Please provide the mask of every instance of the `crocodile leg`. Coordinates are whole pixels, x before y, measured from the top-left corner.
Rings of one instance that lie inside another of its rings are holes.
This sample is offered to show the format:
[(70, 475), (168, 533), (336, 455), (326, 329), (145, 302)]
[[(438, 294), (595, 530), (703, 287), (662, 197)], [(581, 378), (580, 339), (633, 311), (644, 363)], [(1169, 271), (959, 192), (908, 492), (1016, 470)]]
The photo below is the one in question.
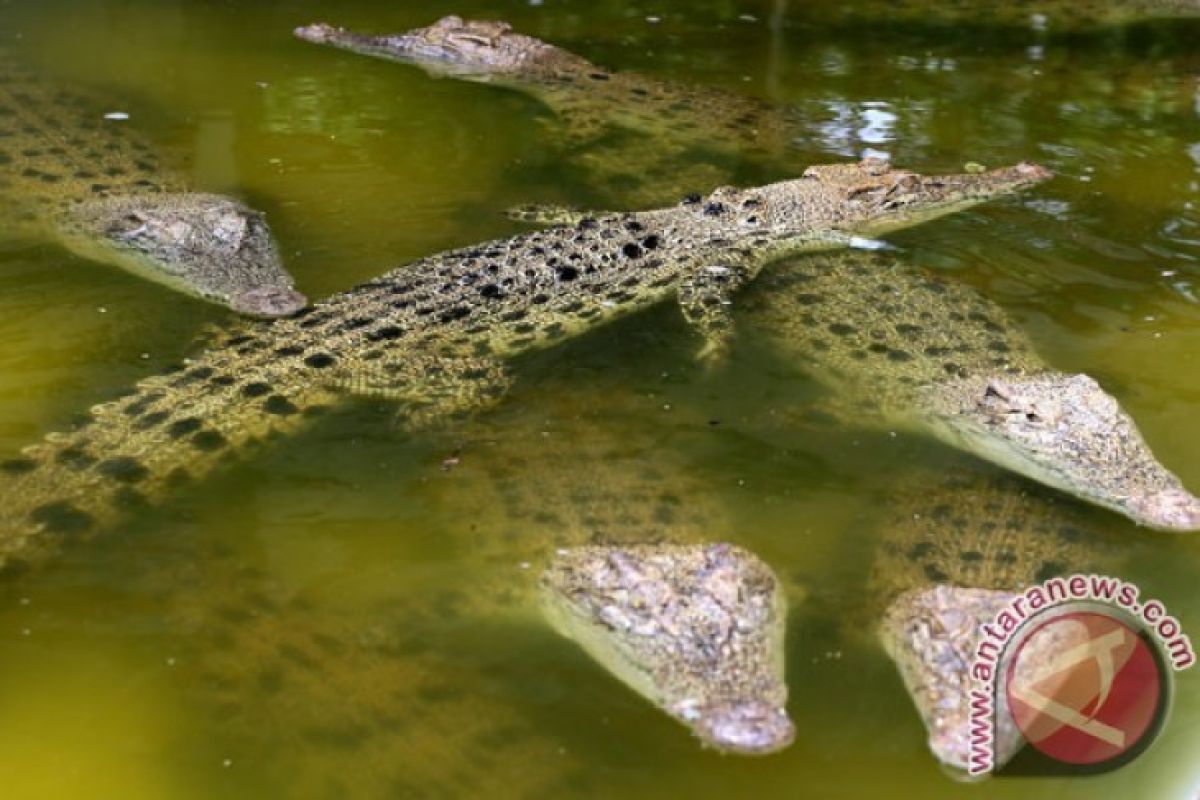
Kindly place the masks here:
[[(697, 270), (691, 279), (682, 284), (679, 291), (679, 303), (686, 319), (698, 330), (704, 342), (697, 355), (698, 360), (712, 369), (724, 361), (732, 341), (733, 323), (730, 313), (731, 294), (750, 280), (751, 271), (736, 262), (729, 265), (710, 265)], [(608, 215), (614, 212), (591, 211), (555, 204), (527, 204), (510, 209), (505, 213), (511, 219), (541, 225), (575, 225), (585, 218)]]
[(733, 261), (727, 264), (708, 265), (695, 272), (679, 289), (678, 300), (685, 317), (702, 337), (703, 343), (697, 354), (697, 359), (708, 368), (713, 368), (723, 363), (732, 344), (734, 328), (731, 314), (732, 294), (749, 280), (752, 274), (746, 265)]
[(406, 428), (427, 428), (477, 411), (495, 404), (507, 391), (511, 382), (508, 372), (501, 363), (485, 359), (441, 357), (421, 354), (413, 354), (403, 359), (370, 361), (356, 360), (339, 369), (333, 377), (334, 387), (358, 396), (389, 400), (398, 403), (398, 414)]

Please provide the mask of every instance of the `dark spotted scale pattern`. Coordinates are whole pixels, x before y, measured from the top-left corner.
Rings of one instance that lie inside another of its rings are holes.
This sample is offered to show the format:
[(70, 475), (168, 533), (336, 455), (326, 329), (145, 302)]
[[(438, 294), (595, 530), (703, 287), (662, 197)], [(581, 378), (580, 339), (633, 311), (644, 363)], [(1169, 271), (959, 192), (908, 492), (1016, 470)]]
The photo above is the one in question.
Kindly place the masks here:
[[(182, 178), (163, 165), (153, 149), (128, 121), (105, 119), (105, 113), (121, 110), (121, 106), (71, 91), (27, 67), (0, 50), (0, 178), (4, 179), (0, 193), (0, 208), (8, 206), (25, 209), (25, 225), (42, 229), (52, 227), (56, 217), (77, 203), (101, 198), (183, 190)], [(20, 218), (5, 219), (6, 227), (18, 223)]]
[(1043, 179), (1044, 171), (1022, 165), (981, 175), (919, 176), (867, 160), (861, 164), (813, 167), (802, 178), (747, 190), (720, 188), (708, 200), (726, 209), (713, 216), (694, 204), (631, 214), (614, 214), (437, 255), (397, 269), (272, 324), (246, 324), (174, 372), (146, 379), (127, 397), (96, 407), (76, 430), (53, 435), (19, 455), (0, 477), (0, 560), (53, 543), (53, 535), (92, 530), (117, 520), (128, 504), (113, 502), (119, 488), (134, 489), (149, 502), (161, 498), (186, 476), (195, 479), (250, 445), (298, 428), (345, 392), (397, 401), (413, 425), (486, 406), (504, 390), (502, 360), (579, 334), (677, 295), (692, 317), (722, 312), (724, 305), (694, 288), (708, 282), (727, 288), (728, 265), (736, 264), (738, 281), (751, 280), (766, 262), (793, 252), (838, 246), (845, 236), (904, 210), (903, 223), (912, 224)]
[[(272, 793), (295, 798), (404, 796), (429, 797), (478, 796), (502, 781), (508, 794), (536, 797), (578, 793), (588, 778), (583, 765), (559, 750), (566, 732), (602, 725), (600, 719), (565, 719), (554, 710), (517, 705), (519, 686), (542, 675), (542, 659), (513, 658), (517, 671), (485, 669), (501, 653), (533, 647), (567, 652), (576, 645), (552, 635), (537, 605), (538, 576), (557, 548), (604, 544), (727, 542), (735, 529), (707, 481), (689, 473), (679, 454), (653, 446), (653, 436), (639, 437), (645, 448), (614, 443), (594, 420), (620, 418), (625, 429), (653, 429), (636, 393), (570, 386), (570, 378), (552, 378), (557, 384), (534, 406), (504, 410), (494, 424), (476, 423), (455, 468), (431, 473), (428, 488), (462, 557), (455, 560), (453, 576), (394, 586), (375, 602), (350, 611), (273, 591), (272, 581), (242, 566), (245, 560), (208, 552), (182, 561), (193, 566), (186, 575), (153, 575), (164, 588), (163, 609), (186, 649), (178, 663), (211, 721), (247, 755), (270, 749)], [(595, 676), (615, 698), (627, 690), (602, 678)]]
[(536, 714), (510, 700), (513, 676), (497, 675), (479, 649), (493, 646), (492, 636), (505, 636), (501, 628), (479, 619), (482, 636), (465, 643), (441, 633), (463, 617), (456, 608), (462, 593), (455, 586), (398, 594), (350, 612), (280, 590), (271, 577), (224, 552), (198, 548), (184, 552), (193, 568), (164, 571), (158, 563), (144, 580), (156, 597), (173, 638), (174, 674), (187, 688), (195, 725), (223, 742), (242, 761), (258, 764), (260, 789), (270, 796), (315, 800), (333, 797), (472, 797), (488, 795), (499, 782), (516, 797), (547, 797), (568, 795), (588, 779), (583, 763), (562, 751), (562, 737), (547, 732)]
[(968, 463), (959, 463), (928, 485), (906, 481), (894, 502), (895, 511), (881, 527), (870, 579), (871, 613), (876, 615), (902, 592), (939, 585), (1015, 592), (1050, 578), (1078, 573), (1111, 571), (1122, 549), (1117, 536), (1104, 532), (1112, 527), (1096, 523), (1104, 513), (1013, 476)]
[[(628, 71), (610, 71), (564, 49), (513, 31), (507, 23), (447, 17), (431, 26), (388, 36), (364, 35), (319, 24), (296, 30), (299, 38), (368, 55), (416, 64), (433, 74), (468, 80), (484, 75), (489, 84), (508, 87), (536, 98), (556, 115), (561, 129), (552, 140), (565, 150), (564, 156), (589, 173), (589, 185), (618, 188), (625, 202), (656, 204), (730, 179), (728, 170), (715, 164), (722, 159), (696, 158), (697, 151), (778, 163), (800, 131), (799, 120), (793, 114), (754, 98), (701, 86), (676, 83)], [(455, 68), (443, 68), (438, 55), (440, 47), (460, 55)]]
[[(1128, 545), (1123, 532), (1096, 522), (1099, 512), (1008, 475), (975, 469), (976, 465), (950, 463), (945, 475), (926, 475), (904, 486), (882, 526), (868, 584), (867, 618), (852, 628), (856, 634), (871, 631), (893, 662), (927, 731), (929, 749), (942, 764), (965, 771), (971, 753), (968, 733), (975, 689), (972, 670), (981, 642), (992, 641), (981, 629), (1012, 603), (1026, 613), (1039, 607), (1018, 594), (1047, 580), (1078, 574), (1119, 575)], [(1017, 748), (1014, 731), (1001, 724), (997, 738), (997, 761), (1003, 764)], [(1031, 658), (1056, 657), (1063, 651), (1056, 648)]]
[(1014, 375), (1043, 370), (1045, 366), (1023, 333), (999, 307), (968, 286), (897, 263), (894, 259), (852, 251), (814, 256), (784, 265), (764, 276), (742, 297), (748, 324), (783, 351), (789, 360), (807, 365), (817, 377), (837, 388), (855, 417), (893, 421), (920, 414), (921, 389), (957, 378)]

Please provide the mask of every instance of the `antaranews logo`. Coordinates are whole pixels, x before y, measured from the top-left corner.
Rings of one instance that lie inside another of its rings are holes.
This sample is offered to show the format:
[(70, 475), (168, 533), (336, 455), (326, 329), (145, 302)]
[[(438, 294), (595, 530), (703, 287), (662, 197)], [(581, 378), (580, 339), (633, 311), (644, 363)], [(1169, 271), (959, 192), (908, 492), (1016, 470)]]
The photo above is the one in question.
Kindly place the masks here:
[(1016, 595), (982, 630), (971, 669), (970, 757), (968, 768), (972, 776), (998, 773), (1087, 774), (1110, 771), (1130, 762), (1148, 748), (1163, 726), (1170, 704), (1172, 672), (1190, 668), (1196, 661), (1190, 640), (1159, 600), (1139, 601), (1139, 587), (1120, 579), (1093, 574), (1051, 579)]

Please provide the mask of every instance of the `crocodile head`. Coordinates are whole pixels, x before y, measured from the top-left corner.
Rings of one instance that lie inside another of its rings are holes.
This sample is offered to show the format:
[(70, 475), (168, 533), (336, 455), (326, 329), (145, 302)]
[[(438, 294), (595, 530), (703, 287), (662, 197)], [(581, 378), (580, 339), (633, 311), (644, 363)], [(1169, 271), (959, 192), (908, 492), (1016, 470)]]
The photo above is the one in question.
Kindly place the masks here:
[(623, 682), (692, 729), (705, 744), (725, 752), (760, 755), (782, 749), (792, 742), (795, 730), (784, 708), (787, 692), (783, 671), (783, 630), (786, 607), (778, 582), (769, 568), (746, 550), (720, 545), (645, 545), (621, 547), (593, 546), (561, 550), (542, 578), (542, 597), (550, 621)]
[(566, 68), (596, 70), (590, 62), (538, 39), (514, 32), (509, 24), (499, 21), (467, 20), (451, 14), (429, 26), (398, 34), (374, 36), (358, 34), (322, 23), (299, 27), (293, 32), (297, 37), (308, 42), (333, 46), (360, 54), (414, 64), (432, 74), (486, 80), (489, 76), (533, 72), (555, 71)]
[(226, 197), (193, 193), (175, 194), (147, 194), (107, 198), (74, 206), (62, 223), (70, 246), (88, 256), (111, 262), (182, 291), (227, 306), (241, 313), (262, 317), (276, 317), (294, 314), (306, 305), (306, 298), (294, 289), (291, 276), (284, 268), (268, 227), (262, 215)]
[(984, 172), (930, 176), (893, 168), (884, 159), (868, 158), (858, 163), (812, 166), (798, 179), (778, 183), (748, 192), (734, 204), (744, 222), (759, 225), (775, 239), (784, 243), (795, 237), (803, 244), (804, 238), (827, 231), (834, 234), (875, 236), (949, 214), (1049, 179), (1053, 173), (1041, 166), (1028, 162)]
[[(967, 779), (972, 763), (972, 701), (975, 682), (968, 666), (974, 663), (978, 646), (983, 637), (982, 626), (989, 623), (1018, 596), (1013, 592), (943, 585), (911, 589), (897, 597), (886, 609), (876, 631), (882, 645), (899, 670), (903, 682), (926, 728), (930, 750), (955, 778)], [(994, 768), (1002, 767), (1019, 751), (1024, 742), (1010, 714), (1001, 712), (993, 725)]]
[(1128, 413), (1089, 376), (1048, 372), (1025, 377), (975, 378), (949, 382), (930, 389), (932, 430), (937, 436), (1028, 477), (1123, 514), (1143, 525), (1165, 531), (1200, 531), (1200, 500), (1187, 491), (1176, 477), (1156, 460)]

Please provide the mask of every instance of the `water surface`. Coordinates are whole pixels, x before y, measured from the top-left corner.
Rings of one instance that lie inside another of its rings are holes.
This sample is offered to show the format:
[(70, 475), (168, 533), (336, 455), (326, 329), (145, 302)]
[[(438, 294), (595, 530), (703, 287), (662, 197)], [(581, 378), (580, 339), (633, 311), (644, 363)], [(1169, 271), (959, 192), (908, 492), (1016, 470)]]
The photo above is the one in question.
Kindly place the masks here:
[[(603, 430), (629, 464), (657, 462), (707, 489), (740, 541), (811, 592), (789, 623), (789, 681), (798, 742), (783, 754), (755, 761), (703, 753), (683, 731), (536, 624), (405, 611), (431, 591), (492, 581), (462, 558), (474, 512), (441, 464), (471, 433), (402, 436), (383, 405), (359, 404), (34, 574), (0, 587), (0, 767), (8, 798), (432, 796), (467, 792), (489, 778), (496, 793), (566, 796), (957, 797), (969, 792), (943, 775), (925, 749), (923, 730), (885, 657), (839, 623), (859, 608), (874, 526), (895, 482), (962, 463), (940, 446), (884, 432), (780, 429), (773, 413), (805, 402), (816, 384), (743, 338), (725, 375), (707, 376), (689, 361), (696, 343), (673, 309), (663, 308), (528, 361), (515, 394), (489, 421), (508, 449), (581, 426)], [(1113, 27), (854, 20), (805, 3), (750, 2), (464, 4), (66, 0), (53, 4), (0, 1), (0, 40), (49, 73), (119, 99), (130, 120), (186, 164), (197, 186), (234, 193), (267, 212), (301, 290), (319, 298), (427, 253), (520, 231), (500, 210), (533, 200), (622, 208), (622, 187), (596, 185), (556, 147), (554, 118), (534, 100), (501, 89), (432, 79), (417, 70), (326, 51), (291, 39), (292, 27), (319, 19), (375, 30), (409, 29), (447, 13), (495, 17), (610, 66), (758, 97), (796, 110), (795, 146), (769, 164), (732, 153), (722, 166), (741, 184), (792, 176), (804, 165), (880, 153), (921, 172), (1037, 159), (1061, 177), (1026, 196), (890, 237), (899, 257), (977, 287), (1018, 319), (1054, 366), (1095, 376), (1124, 403), (1164, 462), (1196, 489), (1200, 472), (1200, 22), (1160, 21)], [(11, 453), (186, 354), (197, 332), (226, 319), (223, 312), (40, 243), (0, 241), (0, 453)], [(1099, 780), (990, 781), (969, 790), (976, 797), (1194, 797), (1200, 788), (1200, 677), (1183, 675), (1170, 725), (1156, 747), (1133, 765)], [(292, 724), (336, 702), (289, 652), (287, 634), (308, 625), (355, 642), (383, 630), (420, 644), (364, 669), (360, 685), (375, 716), (347, 720), (344, 707), (327, 709), (340, 728)], [(1132, 577), (1200, 632), (1194, 545), (1097, 513), (1096, 525), (1127, 533)], [(253, 633), (254, 595), (276, 610), (279, 641)], [(491, 451), (468, 443), (457, 470), (482, 469)], [(264, 683), (256, 694), (224, 681), (239, 665)], [(392, 680), (397, 709), (373, 698)], [(636, 413), (609, 413), (614, 392)]]

